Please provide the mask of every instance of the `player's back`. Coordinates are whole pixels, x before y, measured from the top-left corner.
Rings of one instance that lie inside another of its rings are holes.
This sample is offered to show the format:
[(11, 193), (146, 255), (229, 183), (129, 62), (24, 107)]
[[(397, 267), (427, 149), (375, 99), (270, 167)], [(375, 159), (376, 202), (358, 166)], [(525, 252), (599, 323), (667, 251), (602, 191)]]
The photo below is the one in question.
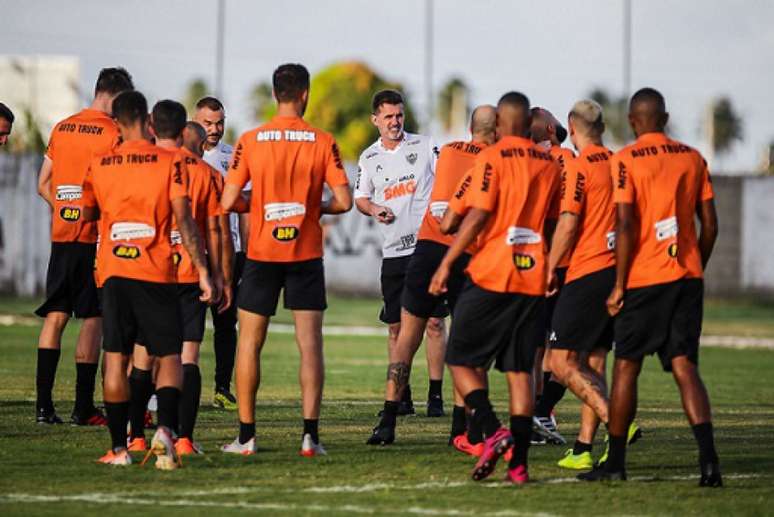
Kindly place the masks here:
[(570, 257), (569, 268), (567, 274), (567, 282), (614, 265), (614, 242), (615, 211), (613, 203), (613, 187), (610, 175), (610, 161), (611, 151), (600, 145), (589, 145), (577, 157), (566, 162), (561, 185), (561, 210), (578, 214), (580, 219), (576, 241)]
[(451, 199), (457, 192), (461, 179), (474, 166), (476, 157), (487, 145), (483, 143), (457, 141), (446, 144), (441, 150), (436, 165), (435, 178), (428, 207), (425, 213), (418, 235), (418, 240), (430, 240), (444, 244), (450, 245), (454, 238), (454, 235), (443, 235), (440, 231), (439, 219), (443, 217)]
[(661, 133), (646, 133), (613, 156), (612, 169), (615, 202), (634, 203), (634, 209), (638, 224), (638, 235), (627, 287), (632, 288), (670, 282), (685, 277), (688, 272), (702, 270), (694, 219), (698, 202), (711, 190), (706, 164), (701, 156), (696, 150)]
[(173, 219), (171, 199), (186, 196), (187, 173), (178, 150), (160, 148), (144, 140), (123, 142), (110, 152), (93, 158), (84, 189), (91, 190), (100, 210), (100, 244), (97, 258), (100, 282), (105, 282), (110, 276), (116, 276), (154, 282), (171, 283), (176, 281), (170, 235)]
[(323, 183), (330, 180), (335, 171), (342, 174), (343, 168), (333, 136), (310, 125), (299, 117), (277, 117), (267, 123), (242, 135), (234, 152), (230, 174), (247, 168), (252, 185), (249, 254), (252, 260), (279, 262), (294, 262), (322, 257), (322, 231), (319, 223)]
[(91, 109), (85, 109), (55, 124), (51, 134), (46, 154), (52, 160), (51, 183), (51, 195), (54, 201), (51, 236), (53, 242), (96, 242), (97, 238), (96, 224), (92, 222), (84, 223), (81, 219), (81, 210), (82, 184), (91, 159), (94, 155), (106, 152), (116, 145), (119, 139), (118, 129), (111, 117), (102, 111)]
[(481, 152), (477, 160), (474, 175), (471, 206), (491, 210), (491, 216), (479, 239), (479, 249), (471, 261), (468, 270), (473, 281), (479, 286), (492, 291), (521, 293), (531, 295), (543, 295), (545, 291), (546, 244), (543, 238), (543, 227), (559, 183), (558, 166), (548, 152), (539, 148), (526, 138), (508, 136)]

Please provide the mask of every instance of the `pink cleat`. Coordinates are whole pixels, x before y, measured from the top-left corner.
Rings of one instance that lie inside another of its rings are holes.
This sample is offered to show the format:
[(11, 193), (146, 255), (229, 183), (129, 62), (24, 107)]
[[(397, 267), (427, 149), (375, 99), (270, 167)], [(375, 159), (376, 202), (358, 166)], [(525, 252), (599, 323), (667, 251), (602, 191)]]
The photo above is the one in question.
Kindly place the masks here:
[(513, 445), (513, 439), (509, 430), (501, 426), (492, 436), (485, 439), (484, 444), (484, 450), (479, 459), (472, 473), (472, 480), (480, 481), (492, 474), (500, 457), (504, 455)]
[(505, 480), (507, 482), (509, 482), (515, 485), (523, 485), (529, 481), (529, 475), (527, 469), (525, 465), (519, 465), (513, 469), (508, 469)]

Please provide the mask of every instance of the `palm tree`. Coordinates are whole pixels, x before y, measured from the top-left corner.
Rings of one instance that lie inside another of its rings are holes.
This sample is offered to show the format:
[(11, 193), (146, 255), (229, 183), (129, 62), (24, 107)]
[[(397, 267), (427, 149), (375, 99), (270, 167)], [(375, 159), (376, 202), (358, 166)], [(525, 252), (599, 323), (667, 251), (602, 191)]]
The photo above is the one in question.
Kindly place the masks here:
[(629, 126), (627, 114), (628, 114), (628, 99), (620, 96), (614, 97), (602, 88), (597, 87), (590, 92), (589, 97), (600, 104), (603, 109), (606, 132), (612, 142), (622, 145), (633, 139), (633, 135)]
[(712, 155), (726, 155), (731, 149), (735, 141), (743, 141), (743, 121), (736, 111), (729, 97), (722, 97), (712, 101), (709, 106), (706, 124), (707, 137), (710, 149)]
[(453, 77), (446, 82), (439, 92), (438, 101), (438, 117), (445, 132), (452, 133), (457, 131), (464, 130), (467, 121), (470, 114), (471, 108), (469, 104), (469, 88), (461, 78), (457, 77)]
[(196, 103), (202, 98), (208, 95), (211, 91), (206, 81), (202, 78), (195, 78), (187, 85), (183, 103), (190, 117), (195, 110)]

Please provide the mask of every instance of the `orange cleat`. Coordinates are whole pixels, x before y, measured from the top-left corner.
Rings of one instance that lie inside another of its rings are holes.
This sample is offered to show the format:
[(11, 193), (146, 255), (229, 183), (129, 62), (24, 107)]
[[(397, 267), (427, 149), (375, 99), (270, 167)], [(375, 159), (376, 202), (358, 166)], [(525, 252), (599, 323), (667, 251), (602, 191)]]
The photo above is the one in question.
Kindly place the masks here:
[(100, 463), (116, 466), (129, 466), (132, 462), (131, 457), (126, 449), (123, 449), (117, 452), (110, 450), (107, 453), (97, 460)]
[(175, 446), (175, 450), (178, 456), (181, 456), (195, 454), (203, 454), (201, 448), (194, 442), (190, 438), (181, 437), (176, 441)]
[(144, 437), (137, 437), (135, 438), (131, 438), (128, 442), (127, 450), (131, 452), (144, 452), (148, 449), (147, 443)]
[(453, 438), (452, 444), (456, 450), (475, 457), (480, 457), (484, 449), (484, 443), (482, 442), (475, 444), (471, 444), (468, 438), (468, 434), (464, 433)]

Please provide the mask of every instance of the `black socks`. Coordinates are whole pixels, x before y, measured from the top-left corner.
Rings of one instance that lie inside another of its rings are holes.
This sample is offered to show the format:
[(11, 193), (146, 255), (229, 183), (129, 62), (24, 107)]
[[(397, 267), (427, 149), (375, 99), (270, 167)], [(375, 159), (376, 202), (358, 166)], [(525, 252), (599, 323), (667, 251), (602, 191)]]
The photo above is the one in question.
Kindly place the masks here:
[(76, 397), (75, 401), (74, 412), (83, 417), (90, 416), (94, 411), (94, 395), (96, 380), (96, 376), (98, 368), (98, 364), (94, 363), (76, 363)]
[(692, 430), (699, 447), (699, 456), (700, 464), (715, 463), (716, 465), (719, 461), (715, 447), (714, 442), (713, 426), (711, 422), (707, 422), (691, 426)]
[(36, 377), (37, 397), (36, 408), (44, 408), (48, 410), (53, 410), (52, 392), (56, 374), (59, 359), (61, 353), (59, 349), (50, 349), (38, 348), (37, 355), (37, 370)]
[(255, 436), (255, 422), (249, 423), (244, 423), (240, 421), (239, 439), (238, 439), (240, 444), (245, 444)]
[(145, 415), (148, 402), (153, 392), (152, 376), (150, 370), (145, 370), (133, 367), (129, 376), (130, 396), (129, 419), (131, 426), (131, 434), (132, 438), (144, 438)]
[(112, 443), (112, 449), (115, 451), (121, 449), (126, 449), (127, 445), (127, 424), (129, 412), (129, 401), (123, 402), (106, 402), (105, 406)]
[(453, 408), (452, 417), (451, 429), (450, 434), (452, 439), (457, 436), (464, 434), (466, 431), (466, 414), (464, 406), (457, 406), (456, 404)]
[(442, 380), (431, 380), (429, 381), (428, 400), (435, 398), (442, 398)]
[(528, 450), (530, 444), (530, 440), (532, 432), (532, 418), (528, 416), (510, 416), (510, 428), (514, 443), (512, 450), (512, 456), (509, 465), (510, 470), (520, 465), (527, 466)]
[(619, 472), (624, 470), (625, 464), (625, 457), (627, 442), (627, 437), (625, 433), (623, 436), (615, 436), (611, 434), (609, 436), (609, 455), (606, 464), (606, 470), (609, 472)]
[(566, 389), (567, 388), (560, 383), (555, 381), (548, 381), (544, 386), (542, 395), (535, 409), (535, 416), (545, 418), (549, 417), (555, 406), (564, 396)]
[(178, 409), (181, 393), (179, 389), (172, 387), (163, 387), (156, 391), (158, 402), (158, 425), (166, 427), (175, 433), (178, 428)]
[(573, 447), (573, 455), (579, 455), (585, 452), (592, 452), (592, 443), (584, 443), (578, 440), (577, 439)]
[(201, 391), (201, 375), (198, 365), (191, 363), (183, 364), (183, 386), (179, 410), (179, 418), (180, 432), (178, 436), (193, 439), (193, 432), (199, 408)]
[(319, 444), (318, 429), (318, 419), (303, 419), (303, 434), (310, 434), (312, 440), (315, 444)]
[(385, 401), (384, 404), (383, 413), (381, 419), (381, 425), (394, 428), (396, 425), (396, 421), (399, 403), (392, 401)]
[(465, 398), (465, 403), (471, 410), (471, 417), (474, 426), (478, 426), (486, 437), (493, 435), (501, 426), (501, 424), (496, 415), (489, 401), (487, 391), (483, 389), (471, 391)]

